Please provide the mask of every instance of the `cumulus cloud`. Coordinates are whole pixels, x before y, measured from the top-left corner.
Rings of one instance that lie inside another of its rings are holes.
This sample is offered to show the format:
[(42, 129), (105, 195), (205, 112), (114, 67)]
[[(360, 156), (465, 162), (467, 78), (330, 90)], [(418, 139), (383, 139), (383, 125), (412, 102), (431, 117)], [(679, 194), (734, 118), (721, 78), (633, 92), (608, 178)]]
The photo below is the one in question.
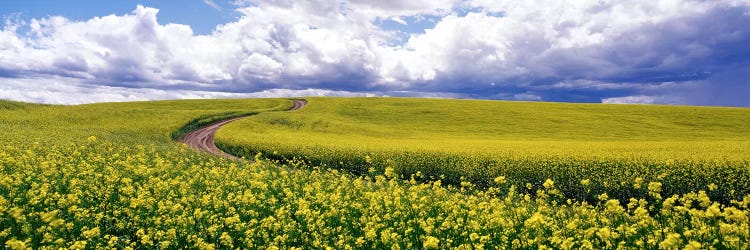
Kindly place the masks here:
[[(475, 1), (474, 5), (488, 11), (504, 12), (499, 17), (479, 12), (461, 16), (450, 15), (442, 19), (434, 28), (421, 35), (413, 36), (405, 46), (406, 50), (394, 49), (385, 67), (395, 81), (422, 81), (429, 88), (460, 91), (491, 92), (496, 89), (502, 92), (509, 88), (561, 90), (557, 93), (541, 93), (543, 97), (552, 98), (571, 88), (554, 88), (555, 85), (583, 81), (625, 85), (619, 89), (641, 86), (630, 91), (649, 90), (648, 85), (661, 85), (666, 82), (676, 82), (702, 80), (732, 64), (748, 65), (748, 56), (736, 56), (731, 60), (725, 60), (729, 55), (748, 54), (748, 46), (741, 45), (750, 41), (750, 17), (746, 14), (747, 6), (736, 2), (710, 1), (559, 1)], [(600, 91), (602, 95), (619, 94)]]
[[(712, 105), (750, 106), (750, 100), (737, 92), (748, 93), (750, 56), (750, 2), (729, 0), (709, 1), (685, 0), (528, 1), (456, 0), (422, 1), (238, 0), (235, 5), (240, 16), (237, 20), (219, 26), (210, 35), (195, 35), (188, 25), (158, 23), (158, 9), (139, 6), (128, 15), (96, 17), (85, 21), (72, 21), (60, 16), (7, 23), (0, 33), (0, 80), (5, 96), (19, 94), (19, 89), (29, 90), (13, 80), (32, 79), (36, 88), (44, 89), (43, 79), (48, 79), (50, 86), (112, 88), (123, 93), (130, 89), (141, 96), (168, 97), (158, 91), (180, 93), (226, 93), (231, 96), (282, 89), (292, 91), (314, 89), (346, 94), (367, 93), (479, 98), (593, 102), (639, 102)], [(399, 36), (376, 25), (384, 19), (410, 26), (407, 21), (426, 16), (437, 17), (436, 26), (412, 34), (401, 44), (390, 43)], [(44, 102), (62, 102), (52, 97), (57, 87), (51, 88), (33, 100)]]

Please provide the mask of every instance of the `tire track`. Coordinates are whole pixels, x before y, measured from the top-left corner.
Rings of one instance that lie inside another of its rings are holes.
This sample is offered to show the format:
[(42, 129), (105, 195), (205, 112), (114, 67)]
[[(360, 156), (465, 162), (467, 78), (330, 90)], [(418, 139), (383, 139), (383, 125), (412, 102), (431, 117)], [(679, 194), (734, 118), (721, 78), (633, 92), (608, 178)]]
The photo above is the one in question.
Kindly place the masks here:
[[(186, 134), (179, 141), (198, 151), (216, 155), (229, 159), (239, 160), (240, 158), (220, 150), (215, 144), (215, 132), (221, 127), (227, 124), (246, 117), (248, 116), (243, 116), (217, 122), (190, 132)], [(299, 110), (307, 104), (307, 100), (296, 99), (292, 101), (294, 106), (287, 111)]]

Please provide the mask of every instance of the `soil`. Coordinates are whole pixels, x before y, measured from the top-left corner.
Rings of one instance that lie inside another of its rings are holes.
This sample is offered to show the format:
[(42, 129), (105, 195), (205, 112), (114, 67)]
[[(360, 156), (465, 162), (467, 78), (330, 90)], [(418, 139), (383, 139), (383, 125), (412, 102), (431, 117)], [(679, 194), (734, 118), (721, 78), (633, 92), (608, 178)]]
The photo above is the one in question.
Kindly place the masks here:
[[(248, 116), (243, 116), (217, 122), (195, 130), (186, 134), (180, 141), (181, 142), (198, 151), (216, 155), (230, 159), (239, 160), (240, 158), (222, 151), (215, 144), (214, 138), (217, 130), (221, 127), (227, 124), (246, 117)], [(289, 111), (302, 109), (307, 104), (307, 100), (293, 100), (293, 107)]]

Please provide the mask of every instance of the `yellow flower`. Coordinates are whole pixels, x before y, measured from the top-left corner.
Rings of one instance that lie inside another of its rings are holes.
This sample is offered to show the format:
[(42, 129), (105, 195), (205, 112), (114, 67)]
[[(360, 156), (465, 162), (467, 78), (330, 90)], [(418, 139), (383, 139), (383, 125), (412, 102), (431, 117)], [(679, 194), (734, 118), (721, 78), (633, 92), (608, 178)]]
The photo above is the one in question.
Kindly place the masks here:
[(171, 244), (171, 242), (169, 241), (163, 241), (159, 242), (159, 248), (166, 249), (168, 249)]
[(644, 180), (643, 178), (639, 177), (637, 177), (634, 182), (634, 188), (636, 189), (640, 189)]
[(432, 236), (427, 236), (424, 242), (423, 243), (423, 248), (426, 249), (436, 249), (440, 246), (439, 245), (440, 240)]
[(624, 212), (624, 210), (620, 204), (619, 200), (615, 199), (611, 199), (607, 201), (605, 205), (606, 207), (606, 211), (610, 213), (611, 214), (619, 214)]
[(479, 239), (479, 235), (476, 233), (471, 233), (470, 236), (471, 241), (477, 241), (475, 240)]
[(685, 246), (685, 250), (700, 250), (701, 248), (702, 247), (700, 242), (695, 241), (691, 241)]
[(607, 227), (603, 227), (598, 230), (596, 234), (598, 237), (604, 241), (609, 241), (609, 239), (611, 235), (611, 230)]
[(649, 195), (650, 195), (658, 199), (661, 199), (661, 195), (660, 194), (662, 190), (662, 183), (660, 182), (650, 182), (648, 185)]
[(358, 237), (355, 243), (355, 244), (360, 247), (364, 245), (366, 242), (364, 238), (362, 237)]
[(100, 229), (97, 227), (95, 227), (93, 228), (82, 232), (82, 236), (85, 238), (90, 239), (96, 237), (98, 237), (100, 233)]
[(71, 245), (69, 249), (76, 250), (82, 250), (86, 249), (87, 242), (85, 241), (77, 241), (72, 245)]
[(659, 247), (663, 249), (675, 249), (679, 247), (682, 243), (682, 241), (680, 238), (680, 234), (674, 233), (670, 233), (660, 244), (659, 242)]
[(504, 184), (506, 183), (506, 179), (505, 176), (499, 176), (495, 178), (494, 181), (497, 184)]
[(221, 244), (223, 245), (231, 248), (233, 245), (233, 240), (231, 236), (226, 232), (222, 232), (222, 233), (219, 239), (220, 239)]
[(119, 238), (115, 236), (111, 236), (108, 241), (108, 246), (111, 247), (115, 247), (119, 240)]
[(609, 196), (605, 193), (601, 194), (598, 197), (599, 200), (601, 201), (605, 201), (609, 200)]
[(580, 181), (580, 184), (584, 186), (586, 186), (590, 185), (590, 180), (588, 179), (584, 179)]
[(393, 167), (389, 167), (391, 166), (387, 167), (386, 166), (384, 174), (385, 176), (390, 178), (394, 177), (394, 171)]
[(546, 189), (551, 189), (554, 185), (554, 181), (553, 181), (550, 179), (545, 179), (547, 180), (543, 183), (543, 187)]
[(712, 218), (721, 216), (721, 210), (718, 203), (714, 203), (706, 209), (705, 214), (707, 218)]
[(30, 248), (26, 246), (26, 242), (15, 239), (12, 239), (5, 242), (5, 247), (9, 248), (7, 249), (18, 250), (23, 250), (30, 249)]

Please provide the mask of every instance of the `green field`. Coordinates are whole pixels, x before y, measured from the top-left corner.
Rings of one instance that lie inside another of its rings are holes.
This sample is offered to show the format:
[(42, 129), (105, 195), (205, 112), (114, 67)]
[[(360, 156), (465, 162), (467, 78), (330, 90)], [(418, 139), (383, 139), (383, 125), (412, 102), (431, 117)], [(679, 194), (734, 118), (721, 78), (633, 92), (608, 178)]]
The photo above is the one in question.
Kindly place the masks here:
[[(333, 248), (338, 249), (490, 248), (631, 249), (654, 248), (679, 249), (722, 248), (747, 249), (750, 241), (750, 197), (747, 193), (748, 149), (748, 109), (567, 104), (416, 99), (312, 98), (302, 110), (286, 112), (293, 104), (285, 99), (188, 100), (57, 106), (0, 101), (0, 244), (9, 249), (87, 249), (110, 248), (145, 249), (249, 249)], [(219, 119), (257, 113), (220, 130), (222, 146), (244, 154), (249, 161), (233, 161), (195, 152), (173, 140), (186, 132)], [(295, 156), (308, 161), (277, 161)], [(255, 150), (265, 152), (256, 158)]]
[(292, 106), (286, 99), (253, 99), (251, 100), (206, 100), (106, 103), (70, 106), (64, 106), (33, 104), (0, 100), (0, 129), (4, 132), (4, 136), (0, 137), (0, 142), (9, 145), (36, 142), (64, 145), (73, 142), (85, 141), (88, 136), (94, 136), (107, 141), (131, 144), (160, 144), (172, 145), (173, 134), (178, 134), (182, 127), (192, 122), (201, 122), (198, 118), (206, 118), (203, 122), (210, 122), (212, 117), (218, 118), (274, 110), (285, 110)]
[(596, 193), (606, 193), (625, 200), (636, 195), (648, 196), (646, 192), (639, 192), (630, 183), (637, 178), (663, 182), (665, 194), (682, 194), (702, 189), (711, 184), (719, 185), (714, 198), (723, 200), (740, 199), (750, 191), (750, 109), (640, 105), (613, 105), (396, 98), (309, 98), (309, 103), (303, 110), (292, 112), (266, 113), (228, 125), (217, 134), (218, 145), (230, 152), (251, 157), (257, 152), (274, 159), (304, 159), (314, 164), (350, 170), (358, 174), (366, 174), (373, 168), (380, 174), (387, 167), (393, 167), (396, 173), (407, 179), (414, 174), (441, 177), (444, 183), (460, 184), (463, 179), (481, 186), (491, 186), (495, 176), (505, 176), (511, 183), (522, 186), (530, 182), (537, 190), (547, 178), (555, 180), (561, 190), (574, 199), (582, 188), (579, 180), (588, 179), (597, 184), (589, 187)]

